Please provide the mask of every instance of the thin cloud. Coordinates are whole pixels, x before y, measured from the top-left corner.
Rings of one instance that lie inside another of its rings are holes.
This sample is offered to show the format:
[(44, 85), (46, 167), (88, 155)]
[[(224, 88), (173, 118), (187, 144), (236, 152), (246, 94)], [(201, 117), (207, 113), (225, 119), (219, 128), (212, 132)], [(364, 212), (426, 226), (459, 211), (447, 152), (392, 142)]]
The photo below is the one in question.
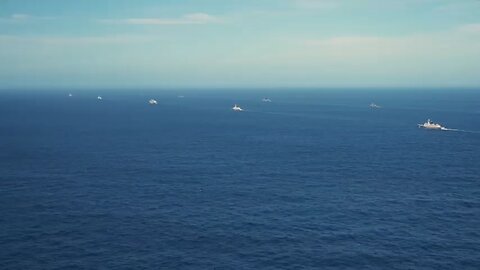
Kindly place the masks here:
[(36, 22), (42, 20), (51, 20), (56, 18), (54, 17), (39, 16), (35, 16), (28, 14), (20, 13), (16, 13), (6, 17), (0, 17), (0, 22), (7, 23), (19, 23), (32, 22)]
[(192, 14), (187, 14), (179, 18), (139, 18), (117, 19), (107, 19), (99, 20), (100, 22), (110, 24), (118, 24), (141, 25), (182, 25), (203, 24), (218, 23), (222, 20), (214, 16), (204, 13), (194, 13)]
[(20, 36), (4, 35), (0, 35), (0, 46), (10, 44), (8, 45), (23, 44), (29, 44), (44, 45), (53, 46), (60, 45), (58, 46), (73, 45), (90, 45), (113, 44), (118, 44), (137, 43), (146, 42), (151, 40), (154, 38), (147, 36), (121, 35), (111, 36), (93, 36), (71, 37), (47, 36)]
[(462, 13), (468, 11), (478, 12), (478, 10), (480, 7), (480, 1), (476, 0), (468, 0), (464, 1), (456, 1), (441, 5), (437, 6), (434, 10), (435, 12), (448, 13)]
[(12, 14), (10, 18), (14, 20), (26, 20), (31, 18), (33, 17), (27, 14)]
[(463, 25), (459, 27), (459, 31), (467, 33), (471, 33), (480, 34), (480, 23), (476, 23), (478, 24), (469, 24)]
[(328, 10), (333, 9), (339, 7), (340, 3), (338, 1), (322, 0), (294, 0), (294, 4), (297, 8), (308, 9), (323, 9)]

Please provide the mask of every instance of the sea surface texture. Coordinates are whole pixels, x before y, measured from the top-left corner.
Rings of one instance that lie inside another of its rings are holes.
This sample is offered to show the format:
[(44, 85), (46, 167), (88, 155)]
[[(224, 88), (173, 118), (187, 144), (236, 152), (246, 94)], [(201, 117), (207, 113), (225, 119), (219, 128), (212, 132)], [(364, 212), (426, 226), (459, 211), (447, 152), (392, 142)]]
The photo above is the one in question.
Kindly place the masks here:
[[(0, 269), (450, 269), (480, 269), (480, 91), (472, 90), (269, 90), (240, 90), (210, 91), (104, 91), (0, 91)], [(429, 119), (453, 130), (435, 131), (420, 129), (416, 125)], [(241, 106), (244, 112), (231, 111), (234, 104)], [(369, 108), (371, 101), (383, 107), (378, 109)], [(148, 105), (150, 98), (158, 100), (158, 105)], [(264, 97), (270, 98), (273, 102), (261, 102)]]

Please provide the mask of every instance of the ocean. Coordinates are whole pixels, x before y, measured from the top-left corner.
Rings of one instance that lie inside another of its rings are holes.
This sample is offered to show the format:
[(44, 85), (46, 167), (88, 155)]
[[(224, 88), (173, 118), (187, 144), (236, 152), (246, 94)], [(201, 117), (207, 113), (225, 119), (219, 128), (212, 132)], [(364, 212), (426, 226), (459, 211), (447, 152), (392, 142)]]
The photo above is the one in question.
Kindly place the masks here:
[[(0, 91), (0, 269), (480, 269), (480, 90), (364, 89), (230, 89), (226, 90), (126, 90)], [(455, 131), (434, 131), (417, 128), (429, 118)], [(233, 104), (241, 105), (243, 112), (231, 111)], [(159, 102), (155, 107), (147, 103), (152, 97)], [(369, 108), (371, 102), (381, 105), (380, 109)], [(270, 98), (273, 102), (261, 102), (264, 97)]]

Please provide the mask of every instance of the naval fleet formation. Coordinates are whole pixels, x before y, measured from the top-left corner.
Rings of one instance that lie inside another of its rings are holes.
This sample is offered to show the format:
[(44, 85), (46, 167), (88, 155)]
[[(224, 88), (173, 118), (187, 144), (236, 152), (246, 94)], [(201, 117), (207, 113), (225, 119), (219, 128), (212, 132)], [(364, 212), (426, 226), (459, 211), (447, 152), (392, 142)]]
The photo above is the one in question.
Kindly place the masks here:
[[(430, 130), (451, 130), (449, 129), (444, 127), (437, 123), (432, 122), (429, 118), (427, 121), (422, 124), (417, 124), (419, 128), (422, 128)], [(232, 108), (233, 111), (240, 112), (245, 111), (239, 105), (235, 104)], [(383, 107), (372, 102), (369, 106), (370, 108), (375, 109), (380, 109)], [(153, 105), (158, 105), (158, 104), (157, 100), (153, 99), (149, 99), (151, 100), (148, 100), (148, 104)], [(271, 102), (273, 101), (269, 98), (264, 97), (266, 98), (262, 98), (261, 102)], [(103, 100), (104, 99), (100, 96), (96, 96), (99, 101)], [(72, 92), (68, 94), (69, 97), (73, 97), (73, 96)], [(185, 98), (183, 97), (185, 96), (181, 95), (177, 97), (180, 98)]]

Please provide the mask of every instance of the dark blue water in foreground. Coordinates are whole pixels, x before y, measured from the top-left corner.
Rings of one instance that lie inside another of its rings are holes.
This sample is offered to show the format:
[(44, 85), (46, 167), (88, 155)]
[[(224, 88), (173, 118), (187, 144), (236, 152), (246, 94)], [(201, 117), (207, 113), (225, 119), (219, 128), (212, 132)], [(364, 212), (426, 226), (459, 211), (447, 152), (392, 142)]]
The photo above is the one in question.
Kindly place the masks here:
[[(480, 103), (480, 91), (347, 90), (327, 91), (249, 91), (129, 91), (75, 91), (72, 98), (67, 97), (67, 92), (0, 92), (0, 269), (415, 269), (480, 269)], [(428, 118), (461, 131), (427, 131), (416, 127)], [(241, 113), (230, 111), (235, 102), (247, 110)], [(378, 111), (367, 107), (372, 101), (384, 107)], [(153, 97), (159, 101), (159, 106), (149, 106), (146, 101)], [(261, 103), (263, 96), (271, 97), (273, 103)], [(98, 94), (103, 95), (104, 101), (95, 100)]]

